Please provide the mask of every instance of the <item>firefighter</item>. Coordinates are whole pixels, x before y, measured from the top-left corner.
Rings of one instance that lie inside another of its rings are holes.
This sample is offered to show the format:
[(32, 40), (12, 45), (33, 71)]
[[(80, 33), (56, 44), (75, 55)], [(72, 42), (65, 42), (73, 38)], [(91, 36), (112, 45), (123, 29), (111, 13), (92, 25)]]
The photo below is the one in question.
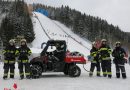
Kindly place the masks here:
[[(27, 45), (27, 43), (25, 39), (22, 39), (20, 43), (21, 43), (21, 46), (18, 50), (19, 52), (18, 65), (20, 76), (21, 80), (22, 79), (24, 78), (24, 74), (25, 74), (27, 79), (30, 79), (31, 78), (30, 73), (30, 65), (28, 56), (32, 55), (31, 54), (31, 51)], [(25, 67), (25, 71), (24, 73), (24, 69)]]
[(116, 42), (116, 46), (112, 53), (113, 58), (114, 56), (114, 61), (116, 68), (116, 77), (119, 78), (120, 78), (120, 71), (121, 69), (122, 77), (123, 78), (125, 79), (126, 77), (125, 65), (124, 67), (125, 63), (125, 61), (124, 57), (126, 54), (125, 50), (121, 47), (121, 43), (120, 42)]
[(90, 50), (90, 54), (93, 58), (93, 61), (92, 59), (91, 64), (89, 76), (91, 77), (93, 74), (93, 72), (96, 66), (97, 69), (97, 76), (100, 76), (100, 63), (98, 57), (97, 53), (98, 55), (98, 49), (96, 47), (96, 42), (93, 42), (92, 45), (92, 49)]
[(10, 78), (14, 78), (14, 74), (15, 64), (15, 58), (18, 52), (18, 51), (15, 46), (15, 42), (12, 38), (10, 41), (9, 39), (9, 45), (3, 50), (4, 58), (4, 68), (3, 66), (4, 70), (4, 74), (3, 79), (7, 79), (9, 70), (10, 70)]
[(64, 48), (65, 46), (58, 43), (56, 43), (55, 47), (56, 45), (56, 50), (54, 52), (54, 56), (58, 59), (60, 59), (57, 61), (62, 61), (64, 57)]
[(109, 76), (107, 77), (110, 78), (112, 77), (111, 66), (111, 60), (110, 56), (112, 52), (110, 48), (107, 44), (107, 40), (106, 39), (102, 39), (101, 42), (101, 47), (99, 49), (99, 53), (101, 61), (101, 65), (104, 78), (105, 77)]

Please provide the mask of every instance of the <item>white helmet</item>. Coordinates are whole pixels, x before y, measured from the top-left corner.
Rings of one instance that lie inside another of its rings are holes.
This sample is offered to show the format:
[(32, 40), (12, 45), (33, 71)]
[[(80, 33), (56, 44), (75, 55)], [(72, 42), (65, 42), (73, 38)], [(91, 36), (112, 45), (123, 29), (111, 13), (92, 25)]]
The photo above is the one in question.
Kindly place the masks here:
[(101, 42), (107, 42), (107, 40), (106, 39), (102, 39)]
[(21, 41), (21, 43), (24, 42), (26, 43), (27, 42), (26, 39), (21, 39), (20, 43)]
[(8, 43), (12, 43), (15, 44), (15, 40), (13, 39), (12, 39), (8, 41), (10, 42)]
[(116, 42), (116, 46), (117, 44), (121, 45), (121, 43), (122, 42), (118, 41)]
[(96, 44), (95, 40), (93, 43), (92, 41), (92, 45), (95, 45)]
[(92, 42), (92, 46), (95, 47), (96, 47), (96, 42), (94, 42), (96, 41)]

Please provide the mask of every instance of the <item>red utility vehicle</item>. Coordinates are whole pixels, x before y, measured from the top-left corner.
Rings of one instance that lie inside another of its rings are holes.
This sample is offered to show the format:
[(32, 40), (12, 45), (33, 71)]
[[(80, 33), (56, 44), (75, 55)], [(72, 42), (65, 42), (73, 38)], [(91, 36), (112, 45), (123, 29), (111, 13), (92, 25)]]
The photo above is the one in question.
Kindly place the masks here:
[[(70, 76), (71, 77), (76, 77), (80, 76), (81, 72), (81, 69), (75, 64), (85, 64), (86, 62), (86, 61), (83, 55), (77, 52), (72, 52), (74, 53), (68, 52), (66, 42), (63, 40), (49, 40), (46, 44), (46, 45), (41, 53), (39, 57), (37, 57), (33, 58), (30, 62), (31, 65), (32, 77), (37, 78), (39, 78), (42, 74), (44, 72), (49, 72), (47, 71), (56, 72), (62, 72), (66, 75)], [(53, 51), (49, 51), (49, 48), (53, 49), (51, 50)]]

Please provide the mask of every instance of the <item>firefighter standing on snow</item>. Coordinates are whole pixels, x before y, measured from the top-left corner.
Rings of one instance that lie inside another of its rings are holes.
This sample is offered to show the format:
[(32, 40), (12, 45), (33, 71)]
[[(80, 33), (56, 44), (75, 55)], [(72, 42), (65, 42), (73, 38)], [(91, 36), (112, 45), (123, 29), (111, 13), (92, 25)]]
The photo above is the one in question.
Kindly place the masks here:
[(116, 68), (116, 77), (119, 78), (120, 78), (120, 71), (121, 69), (122, 77), (123, 78), (125, 79), (126, 78), (126, 74), (125, 67), (124, 68), (125, 61), (124, 57), (126, 54), (125, 50), (121, 47), (121, 43), (120, 42), (116, 42), (116, 46), (112, 53), (113, 58), (114, 56), (114, 61)]
[(30, 79), (30, 67), (28, 55), (29, 57), (31, 55), (31, 51), (27, 46), (26, 41), (27, 40), (23, 39), (21, 41), (21, 46), (18, 50), (19, 52), (18, 65), (20, 76), (21, 79), (25, 78), (24, 77), (24, 67), (25, 69), (25, 74), (27, 79)]
[(91, 48), (90, 54), (93, 58), (93, 61), (92, 59), (91, 64), (89, 76), (91, 77), (93, 74), (93, 72), (96, 66), (97, 69), (97, 76), (100, 76), (100, 63), (98, 59), (98, 54), (97, 56), (98, 52), (98, 49), (96, 47), (96, 42), (93, 42), (92, 45), (92, 50)]
[(4, 58), (4, 68), (3, 66), (4, 70), (4, 74), (3, 79), (7, 79), (9, 70), (10, 70), (10, 78), (14, 78), (14, 74), (15, 64), (15, 58), (18, 52), (18, 51), (15, 46), (15, 42), (12, 38), (9, 42), (9, 45), (3, 50)]
[(111, 78), (112, 77), (111, 66), (111, 60), (110, 55), (112, 52), (110, 48), (107, 44), (107, 40), (106, 39), (102, 39), (101, 47), (99, 49), (99, 53), (101, 60), (101, 65), (103, 73), (103, 75), (105, 78), (108, 74), (108, 78)]

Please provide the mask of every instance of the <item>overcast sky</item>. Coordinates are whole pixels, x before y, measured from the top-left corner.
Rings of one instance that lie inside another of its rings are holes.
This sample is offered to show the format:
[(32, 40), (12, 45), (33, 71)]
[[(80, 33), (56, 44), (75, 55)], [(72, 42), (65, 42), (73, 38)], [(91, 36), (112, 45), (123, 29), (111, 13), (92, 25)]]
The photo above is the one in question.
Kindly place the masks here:
[(117, 25), (124, 31), (130, 32), (130, 0), (25, 0), (32, 3), (34, 2), (41, 3), (48, 5), (54, 6), (58, 6), (58, 7), (62, 5), (62, 4), (64, 5), (68, 5), (72, 8), (74, 8), (82, 12), (83, 13), (89, 14), (95, 16), (102, 17), (100, 18), (105, 19), (109, 22), (107, 23), (113, 23), (111, 24)]

